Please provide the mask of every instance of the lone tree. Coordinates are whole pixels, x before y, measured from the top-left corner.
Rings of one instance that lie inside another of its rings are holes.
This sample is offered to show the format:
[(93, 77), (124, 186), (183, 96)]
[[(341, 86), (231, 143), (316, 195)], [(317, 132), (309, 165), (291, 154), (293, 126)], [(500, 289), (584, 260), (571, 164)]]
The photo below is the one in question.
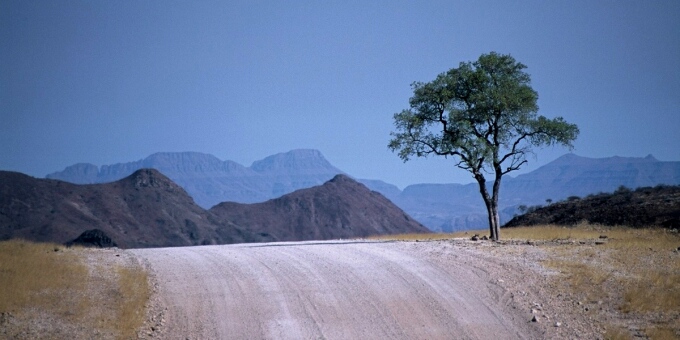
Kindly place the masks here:
[[(454, 158), (456, 167), (469, 171), (478, 183), (479, 189), (487, 209), (491, 240), (499, 240), (500, 224), (498, 210), (498, 197), (502, 176), (518, 169), (527, 162), (526, 156), (536, 147), (560, 144), (573, 149), (572, 143), (577, 137), (580, 129), (574, 124), (569, 124), (561, 117), (550, 119), (538, 115), (537, 94), (530, 85), (530, 75), (523, 70), (527, 67), (510, 56), (493, 52), (480, 56), (476, 62), (462, 62), (459, 66), (439, 75), (431, 83), (415, 82), (411, 85), (414, 93), (409, 101), (410, 108), (394, 114), (396, 132), (392, 132), (389, 148), (398, 152), (400, 158), (406, 162), (411, 156), (424, 157), (434, 155)], [(485, 175), (493, 176), (492, 188), (490, 193)]]

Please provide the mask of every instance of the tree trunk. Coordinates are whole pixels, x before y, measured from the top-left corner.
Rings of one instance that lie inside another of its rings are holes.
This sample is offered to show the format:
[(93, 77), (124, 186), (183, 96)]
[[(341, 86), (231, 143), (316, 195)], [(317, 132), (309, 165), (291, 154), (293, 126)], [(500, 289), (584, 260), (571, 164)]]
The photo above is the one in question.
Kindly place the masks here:
[(498, 221), (497, 204), (497, 200), (494, 201), (487, 191), (486, 185), (486, 181), (484, 177), (481, 173), (474, 173), (474, 177), (475, 177), (478, 183), (480, 192), (486, 206), (489, 224), (490, 236), (491, 240), (498, 240)]
[(497, 241), (500, 239), (500, 222), (498, 210), (498, 206), (499, 192), (501, 181), (502, 173), (497, 169), (496, 173), (496, 177), (493, 186), (493, 190), (491, 199), (492, 215), (493, 223), (494, 232), (492, 234), (492, 240)]
[(498, 241), (500, 238), (500, 225), (498, 209), (497, 201), (492, 199), (491, 206), (489, 210), (489, 215), (490, 225), (492, 230), (491, 235), (491, 240)]
[(493, 241), (498, 239), (497, 228), (497, 220), (495, 217), (495, 209), (491, 200), (490, 199), (487, 203), (486, 199), (485, 202), (487, 208), (487, 212), (490, 232), (490, 237)]

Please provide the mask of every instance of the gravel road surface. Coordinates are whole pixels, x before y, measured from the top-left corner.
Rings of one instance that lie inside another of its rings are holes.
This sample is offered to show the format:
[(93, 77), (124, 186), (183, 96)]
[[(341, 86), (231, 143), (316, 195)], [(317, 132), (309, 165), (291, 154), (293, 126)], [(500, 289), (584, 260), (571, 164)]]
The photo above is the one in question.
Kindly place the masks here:
[(146, 249), (132, 250), (150, 269), (157, 288), (156, 298), (163, 310), (160, 331), (152, 336), (173, 339), (507, 339), (532, 339), (544, 337), (525, 310), (518, 308), (513, 296), (496, 273), (511, 273), (512, 269), (494, 258), (481, 256), (476, 251), (429, 242), (324, 241), (310, 242), (253, 244)]

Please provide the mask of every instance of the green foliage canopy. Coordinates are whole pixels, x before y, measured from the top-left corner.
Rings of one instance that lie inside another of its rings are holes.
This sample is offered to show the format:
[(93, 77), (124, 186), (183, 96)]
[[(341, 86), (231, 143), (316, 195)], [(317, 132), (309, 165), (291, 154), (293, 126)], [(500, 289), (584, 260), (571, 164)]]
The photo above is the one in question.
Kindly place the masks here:
[(537, 94), (530, 85), (530, 76), (524, 70), (526, 66), (516, 61), (509, 55), (501, 55), (494, 52), (481, 56), (476, 62), (462, 62), (459, 67), (440, 74), (431, 83), (414, 82), (412, 86), (414, 94), (410, 99), (410, 108), (393, 115), (397, 131), (390, 134), (394, 137), (388, 145), (394, 151), (398, 151), (400, 156), (405, 162), (412, 156), (422, 157), (432, 154), (443, 156), (458, 156), (461, 161), (456, 165), (467, 170), (481, 169), (486, 165), (490, 171), (496, 163), (509, 163), (502, 173), (517, 170), (526, 160), (526, 156), (533, 147), (560, 144), (573, 148), (572, 144), (579, 132), (577, 125), (566, 123), (562, 117), (551, 119), (538, 115)]
[[(493, 53), (481, 55), (475, 62), (462, 62), (459, 66), (439, 75), (431, 82), (416, 82), (412, 84), (413, 94), (409, 102), (411, 107), (393, 115), (396, 132), (391, 133), (389, 148), (398, 153), (399, 157), (407, 162), (412, 156), (423, 157), (430, 155), (453, 157), (457, 160), (456, 166), (470, 172), (477, 181), (490, 214), (495, 213), (490, 208), (497, 208), (498, 189), (502, 175), (518, 169), (527, 162), (526, 155), (532, 153), (533, 148), (558, 144), (573, 148), (572, 142), (577, 138), (580, 129), (574, 124), (567, 123), (562, 117), (551, 119), (538, 115), (537, 92), (530, 86), (530, 75), (524, 71), (525, 65), (516, 61), (512, 56)], [(492, 195), (486, 190), (485, 173), (493, 174), (495, 178)]]

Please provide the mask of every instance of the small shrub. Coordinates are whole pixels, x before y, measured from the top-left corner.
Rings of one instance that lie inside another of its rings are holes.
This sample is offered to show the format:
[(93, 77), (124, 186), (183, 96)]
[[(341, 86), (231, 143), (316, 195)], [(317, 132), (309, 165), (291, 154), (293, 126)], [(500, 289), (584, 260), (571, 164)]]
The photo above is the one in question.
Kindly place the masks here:
[(620, 185), (615, 191), (615, 193), (628, 193), (632, 191), (624, 185)]

